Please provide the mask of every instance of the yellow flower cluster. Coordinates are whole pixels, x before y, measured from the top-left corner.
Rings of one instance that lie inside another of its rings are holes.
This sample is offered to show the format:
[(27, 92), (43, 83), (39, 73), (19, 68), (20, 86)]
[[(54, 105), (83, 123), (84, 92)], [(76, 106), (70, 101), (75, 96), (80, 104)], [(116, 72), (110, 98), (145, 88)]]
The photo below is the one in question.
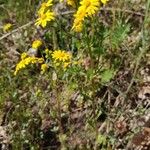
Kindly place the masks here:
[(25, 68), (30, 64), (43, 63), (44, 61), (44, 59), (42, 58), (38, 58), (33, 56), (31, 57), (26, 54), (28, 53), (22, 53), (21, 57), (21, 61), (18, 63), (15, 69), (14, 75), (17, 75), (18, 71)]
[(12, 27), (13, 25), (10, 23), (8, 23), (3, 26), (3, 30), (4, 32), (8, 32)]
[[(14, 75), (18, 75), (16, 74), (21, 70), (25, 68), (29, 65), (31, 64), (35, 64), (37, 63), (41, 64), (41, 74), (43, 74), (48, 70), (49, 66), (53, 65), (51, 66), (55, 67), (53, 68), (57, 67), (61, 68), (65, 70), (67, 69), (69, 65), (76, 65), (80, 64), (79, 61), (73, 61), (72, 58), (72, 54), (69, 52), (67, 52), (63, 50), (57, 50), (53, 51), (46, 49), (45, 51), (47, 61), (48, 60), (50, 57), (50, 61), (48, 61), (45, 62), (43, 58), (39, 58), (34, 56), (29, 56), (27, 52), (26, 54), (25, 52), (21, 54), (21, 59), (20, 61), (16, 66), (15, 70)], [(52, 64), (49, 64), (50, 63), (52, 62)]]
[(49, 1), (45, 2), (42, 3), (40, 8), (38, 12), (38, 19), (36, 21), (35, 25), (39, 26), (40, 24), (43, 28), (46, 27), (47, 23), (48, 22), (54, 20), (55, 19), (54, 15), (55, 16), (54, 12), (53, 12), (49, 10), (50, 6), (52, 6), (52, 0), (47, 0)]
[(74, 16), (75, 18), (72, 29), (76, 31), (77, 32), (81, 32), (82, 30), (83, 24), (83, 20), (84, 22), (85, 17), (90, 16), (91, 16), (96, 13), (96, 10), (97, 12), (100, 5), (100, 1), (98, 0), (83, 0), (80, 2), (80, 6), (77, 11), (77, 12)]
[(62, 63), (63, 67), (63, 68), (67, 68), (70, 63), (71, 63), (71, 59), (72, 57), (71, 53), (67, 52), (66, 52), (63, 50), (56, 50), (51, 54), (52, 56), (53, 61), (54, 59), (54, 63), (56, 66), (60, 66)]
[(99, 9), (101, 3), (105, 4), (108, 0), (81, 0), (80, 5), (80, 6), (77, 11), (75, 15), (73, 16), (75, 17), (72, 29), (77, 32), (81, 32), (83, 27), (83, 22), (86, 16), (87, 17), (92, 17)]

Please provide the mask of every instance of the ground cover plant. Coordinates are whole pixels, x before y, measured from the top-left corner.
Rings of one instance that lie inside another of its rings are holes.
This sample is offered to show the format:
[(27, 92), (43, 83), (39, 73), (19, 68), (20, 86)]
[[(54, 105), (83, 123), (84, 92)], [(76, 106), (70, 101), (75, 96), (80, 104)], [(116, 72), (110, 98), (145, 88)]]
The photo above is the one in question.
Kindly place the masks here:
[(110, 0), (15, 0), (0, 0), (0, 106), (0, 149), (5, 150), (143, 150), (150, 149), (150, 46), (150, 0), (118, 0), (114, 1)]

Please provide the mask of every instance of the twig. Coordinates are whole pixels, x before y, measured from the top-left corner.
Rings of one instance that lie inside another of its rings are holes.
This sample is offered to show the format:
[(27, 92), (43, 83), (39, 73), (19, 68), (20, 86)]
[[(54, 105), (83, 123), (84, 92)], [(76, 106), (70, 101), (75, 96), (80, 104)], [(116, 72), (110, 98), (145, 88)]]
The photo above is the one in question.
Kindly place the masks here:
[(107, 124), (106, 121), (102, 123), (102, 124), (98, 130), (100, 132), (105, 128)]
[(144, 18), (145, 15), (139, 12), (129, 10), (119, 9), (121, 8), (116, 8), (104, 7), (105, 8), (101, 8), (101, 10), (106, 11), (112, 11), (123, 12), (136, 15), (139, 16), (143, 16)]
[(28, 22), (28, 23), (21, 26), (15, 29), (8, 33), (7, 33), (0, 37), (0, 41), (9, 36), (20, 30), (29, 26), (33, 24), (34, 22), (35, 21), (32, 21)]
[(136, 61), (135, 68), (133, 74), (133, 76), (129, 85), (125, 93), (126, 97), (131, 88), (133, 84), (137, 73), (138, 67), (140, 63), (143, 56), (147, 50), (147, 48), (143, 49), (142, 49)]
[[(123, 12), (136, 15), (139, 16), (143, 16), (144, 18), (145, 15), (139, 12), (134, 11), (130, 10), (126, 10), (118, 8), (115, 8), (111, 7), (113, 8), (109, 7), (104, 7), (100, 8), (100, 10), (105, 11), (112, 11)], [(71, 14), (76, 12), (74, 11), (65, 11), (67, 12), (63, 12), (59, 15), (66, 15)]]

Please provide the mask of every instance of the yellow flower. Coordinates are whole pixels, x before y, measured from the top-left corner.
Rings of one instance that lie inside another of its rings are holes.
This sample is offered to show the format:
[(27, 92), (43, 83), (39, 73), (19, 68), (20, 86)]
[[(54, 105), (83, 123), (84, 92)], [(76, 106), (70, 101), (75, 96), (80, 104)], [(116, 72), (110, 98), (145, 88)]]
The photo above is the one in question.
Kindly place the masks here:
[(52, 12), (49, 10), (44, 13), (45, 12), (43, 12), (39, 14), (39, 17), (36, 21), (35, 25), (39, 26), (40, 24), (42, 27), (46, 27), (47, 23), (47, 22), (51, 21), (55, 19), (54, 16), (54, 12)]
[(82, 0), (81, 3), (81, 5), (86, 7), (86, 10), (87, 16), (92, 16), (93, 15), (98, 11), (100, 4), (99, 0)]
[(75, 18), (72, 29), (76, 31), (77, 32), (81, 32), (82, 31), (83, 23), (84, 19), (86, 15), (86, 7), (82, 6), (80, 6), (77, 12), (74, 16)]
[(46, 64), (42, 64), (41, 67), (41, 71), (42, 75), (48, 68), (48, 65)]
[(26, 52), (23, 52), (21, 55), (21, 59), (23, 60), (24, 59), (28, 56)]
[(47, 0), (49, 1), (45, 2), (42, 3), (40, 8), (38, 12), (39, 14), (44, 13), (44, 12), (46, 9), (47, 8), (51, 6), (52, 6), (52, 0)]
[(74, 20), (74, 23), (72, 29), (77, 32), (81, 32), (83, 27), (83, 21), (81, 20)]
[(10, 23), (8, 23), (3, 26), (3, 30), (4, 32), (8, 32), (12, 27), (13, 25)]
[(74, 15), (75, 18), (79, 20), (84, 20), (84, 19), (86, 15), (86, 7), (84, 6), (80, 6), (78, 9), (77, 13)]
[(32, 47), (33, 49), (37, 49), (42, 45), (42, 41), (40, 40), (35, 40), (34, 42), (33, 40)]
[(45, 62), (44, 61), (44, 59), (42, 58), (38, 58), (33, 56), (31, 57), (27, 56), (26, 53), (23, 53), (21, 56), (21, 60), (16, 66), (15, 70), (14, 75), (17, 75), (18, 71), (22, 69), (23, 69), (30, 64), (41, 63)]
[(56, 61), (62, 61), (60, 62), (70, 61), (70, 60), (72, 57), (71, 53), (63, 51), (64, 50), (55, 50), (52, 54), (52, 58)]
[(77, 32), (81, 32), (82, 30), (84, 18), (89, 16), (90, 17), (95, 14), (98, 10), (100, 5), (100, 1), (98, 0), (83, 0), (80, 2), (80, 6), (77, 11), (77, 13), (73, 16), (75, 17), (72, 29), (76, 31)]
[(71, 58), (72, 60), (72, 54), (69, 52), (67, 52), (63, 50), (56, 50), (51, 54), (53, 61), (54, 68), (55, 67), (59, 67), (65, 70), (68, 68), (68, 67), (72, 62)]
[(100, 1), (104, 4), (108, 3), (106, 2), (110, 0), (108, 0), (102, 0)]

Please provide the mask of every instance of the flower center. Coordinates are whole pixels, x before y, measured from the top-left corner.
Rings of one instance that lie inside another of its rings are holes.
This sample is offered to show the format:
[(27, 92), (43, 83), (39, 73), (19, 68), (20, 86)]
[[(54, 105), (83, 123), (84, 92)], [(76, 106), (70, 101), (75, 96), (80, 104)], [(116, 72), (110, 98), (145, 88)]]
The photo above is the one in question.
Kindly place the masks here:
[(42, 2), (42, 7), (45, 8), (46, 8), (47, 4), (44, 2), (43, 4)]
[(46, 18), (46, 14), (42, 14), (41, 17), (42, 20), (45, 20)]

